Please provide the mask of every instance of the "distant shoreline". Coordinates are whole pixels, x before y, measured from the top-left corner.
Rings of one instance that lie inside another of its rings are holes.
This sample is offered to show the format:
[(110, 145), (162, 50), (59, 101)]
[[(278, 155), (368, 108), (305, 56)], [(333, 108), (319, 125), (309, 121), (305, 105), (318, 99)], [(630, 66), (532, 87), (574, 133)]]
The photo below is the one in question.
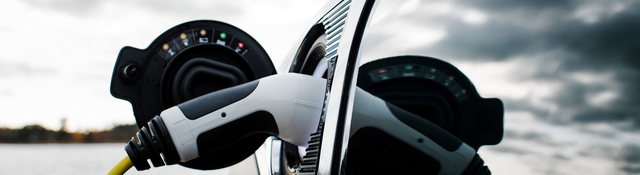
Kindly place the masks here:
[(40, 125), (27, 125), (20, 129), (0, 128), (0, 143), (32, 144), (63, 143), (125, 143), (131, 139), (134, 136), (138, 129), (137, 125), (133, 124), (124, 124), (120, 125), (117, 125), (110, 129), (101, 131), (75, 132), (67, 132), (65, 128), (61, 128), (60, 130), (56, 131), (46, 128)]
[(92, 142), (90, 143), (0, 143), (0, 145), (84, 145), (97, 144), (95, 145), (102, 144), (121, 144), (125, 145), (127, 143), (125, 142)]

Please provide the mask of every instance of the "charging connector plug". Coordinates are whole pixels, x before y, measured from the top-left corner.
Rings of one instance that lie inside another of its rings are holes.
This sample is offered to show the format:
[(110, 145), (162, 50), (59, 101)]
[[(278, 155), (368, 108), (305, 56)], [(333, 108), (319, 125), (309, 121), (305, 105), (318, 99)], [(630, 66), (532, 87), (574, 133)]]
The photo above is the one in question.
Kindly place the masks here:
[(138, 171), (150, 169), (149, 159), (155, 168), (166, 165), (178, 164), (180, 160), (174, 145), (171, 141), (171, 137), (168, 132), (162, 119), (160, 116), (156, 116), (138, 131), (136, 134), (137, 140), (134, 136), (126, 145), (125, 150), (134, 166)]

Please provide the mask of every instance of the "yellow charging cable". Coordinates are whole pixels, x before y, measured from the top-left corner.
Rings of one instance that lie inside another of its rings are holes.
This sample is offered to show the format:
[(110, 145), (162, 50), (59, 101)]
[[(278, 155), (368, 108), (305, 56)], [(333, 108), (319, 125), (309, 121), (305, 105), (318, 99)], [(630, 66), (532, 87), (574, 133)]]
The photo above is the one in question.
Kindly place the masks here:
[(133, 166), (133, 164), (128, 156), (127, 156), (121, 160), (117, 165), (112, 168), (112, 170), (106, 175), (122, 175), (127, 171)]

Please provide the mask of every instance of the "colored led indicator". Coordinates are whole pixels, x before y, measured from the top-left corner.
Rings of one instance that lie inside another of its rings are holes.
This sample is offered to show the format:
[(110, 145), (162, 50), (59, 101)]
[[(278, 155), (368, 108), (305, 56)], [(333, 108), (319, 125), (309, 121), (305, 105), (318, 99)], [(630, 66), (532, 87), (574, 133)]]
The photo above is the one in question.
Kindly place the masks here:
[(169, 45), (165, 43), (163, 46), (164, 51), (165, 50), (168, 50), (169, 49)]
[(413, 66), (411, 65), (407, 65), (403, 68), (406, 70), (410, 70), (409, 71), (413, 69)]
[(206, 35), (206, 30), (202, 29), (200, 32), (201, 35), (204, 36)]
[(188, 36), (184, 33), (181, 33), (180, 36), (181, 39), (186, 39), (187, 37)]
[(380, 69), (376, 72), (379, 74), (384, 74), (388, 71), (385, 69)]
[(238, 43), (238, 48), (242, 49), (244, 46), (245, 45), (241, 42)]
[(222, 39), (225, 39), (226, 37), (226, 33), (222, 32), (220, 35), (221, 40)]

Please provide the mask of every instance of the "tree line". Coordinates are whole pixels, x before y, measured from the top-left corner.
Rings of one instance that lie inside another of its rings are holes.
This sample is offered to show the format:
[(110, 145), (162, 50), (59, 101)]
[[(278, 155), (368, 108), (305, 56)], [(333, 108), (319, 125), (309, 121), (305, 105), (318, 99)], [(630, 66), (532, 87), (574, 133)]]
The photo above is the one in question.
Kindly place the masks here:
[(120, 142), (126, 142), (139, 130), (136, 124), (122, 124), (121, 125), (117, 125), (111, 129), (101, 131), (79, 132), (68, 132), (63, 128), (57, 131), (51, 130), (39, 125), (27, 125), (20, 129), (0, 128), (0, 143), (97, 143)]

